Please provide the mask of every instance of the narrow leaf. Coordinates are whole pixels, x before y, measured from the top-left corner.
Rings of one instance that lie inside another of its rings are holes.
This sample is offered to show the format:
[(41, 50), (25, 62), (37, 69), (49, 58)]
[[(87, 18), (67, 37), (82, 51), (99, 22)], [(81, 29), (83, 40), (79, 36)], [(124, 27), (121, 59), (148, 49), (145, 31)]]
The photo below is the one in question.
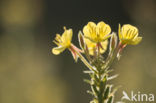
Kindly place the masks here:
[(107, 87), (104, 94), (104, 100), (107, 99), (110, 92), (110, 86), (107, 86)]
[(113, 96), (110, 96), (107, 103), (113, 103)]

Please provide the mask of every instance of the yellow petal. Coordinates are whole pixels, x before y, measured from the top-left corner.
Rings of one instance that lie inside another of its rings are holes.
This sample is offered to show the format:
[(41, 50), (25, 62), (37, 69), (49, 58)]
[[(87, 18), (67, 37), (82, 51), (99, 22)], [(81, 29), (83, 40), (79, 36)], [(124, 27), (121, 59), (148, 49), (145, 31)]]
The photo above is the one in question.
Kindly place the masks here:
[(101, 40), (101, 42), (105, 41), (112, 36), (112, 34), (110, 35), (105, 36), (105, 38)]
[(142, 37), (138, 37), (134, 39), (132, 43), (132, 45), (136, 45), (140, 43), (142, 39)]
[(105, 42), (101, 42), (102, 48), (100, 48), (100, 53), (102, 54), (103, 53), (107, 50), (108, 40), (103, 41)]
[[(84, 39), (89, 51), (89, 53), (90, 55), (94, 55), (94, 50), (96, 48), (96, 43), (91, 41), (89, 39), (86, 39), (86, 38)], [(100, 53), (102, 54), (103, 53), (107, 50), (108, 40), (105, 40), (105, 41), (101, 42), (101, 46), (102, 46), (102, 48), (100, 48)], [(103, 49), (102, 49), (103, 48)]]
[(95, 54), (94, 53), (94, 48), (96, 47), (96, 43), (93, 42), (88, 39), (84, 38), (84, 40), (88, 48), (90, 56), (91, 55)]
[(88, 48), (92, 48), (96, 46), (96, 43), (93, 42), (88, 39), (84, 38), (86, 39), (84, 39), (86, 44), (87, 44)]
[(129, 37), (137, 34), (138, 34), (138, 29), (136, 27), (129, 24), (125, 24), (125, 26), (124, 24), (121, 30), (121, 31), (123, 38), (131, 38)]
[(110, 26), (109, 25), (104, 23), (105, 22), (99, 22), (97, 25), (96, 29), (97, 33), (100, 37), (101, 41), (102, 40), (104, 39), (106, 35), (110, 34), (111, 30)]
[(96, 24), (93, 22), (88, 22), (88, 24), (86, 24), (90, 27), (89, 28), (95, 29), (96, 28)]
[(85, 37), (89, 37), (90, 38), (91, 37), (91, 33), (90, 32), (88, 26), (84, 26), (83, 31)]
[(129, 44), (127, 45), (132, 44), (133, 41), (130, 39), (123, 39), (121, 40), (122, 44)]
[(62, 33), (62, 38), (61, 38), (64, 44), (66, 42), (71, 42), (72, 36), (73, 34), (72, 29), (68, 29), (67, 31), (66, 28), (63, 34)]
[(56, 47), (52, 49), (52, 53), (56, 55), (58, 55), (66, 49), (65, 47), (59, 46), (61, 47)]
[(68, 29), (70, 30), (67, 30), (67, 40), (70, 41), (71, 41), (73, 33), (72, 29)]
[(83, 30), (84, 36), (93, 40), (97, 38), (96, 31), (96, 24), (94, 22), (90, 22), (85, 26), (84, 26)]

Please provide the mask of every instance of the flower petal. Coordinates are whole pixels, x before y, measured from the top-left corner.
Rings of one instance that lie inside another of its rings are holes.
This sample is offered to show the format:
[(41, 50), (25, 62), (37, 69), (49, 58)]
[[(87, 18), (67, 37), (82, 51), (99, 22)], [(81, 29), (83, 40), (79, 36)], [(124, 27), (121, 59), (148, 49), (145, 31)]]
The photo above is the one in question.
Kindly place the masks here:
[(90, 22), (85, 26), (84, 26), (83, 30), (84, 36), (88, 38), (93, 39), (97, 38), (96, 31), (96, 24), (94, 22)]
[[(96, 43), (91, 41), (88, 39), (84, 38), (86, 44), (88, 48), (89, 52), (90, 55), (94, 55), (94, 52), (96, 47)], [(105, 52), (107, 50), (108, 40), (106, 40), (102, 42), (101, 43), (102, 48), (100, 48), (100, 52), (101, 54)]]
[(104, 36), (106, 37), (102, 40), (101, 41), (103, 42), (112, 36), (112, 34), (110, 35)]
[[(134, 35), (138, 34), (138, 29), (136, 27), (129, 24), (124, 24), (126, 25), (123, 25), (121, 30), (123, 38), (129, 38), (129, 37), (132, 33)], [(130, 32), (131, 32), (131, 33), (130, 34)]]
[(93, 22), (88, 22), (87, 26), (90, 28), (95, 30), (96, 28), (96, 24)]
[(64, 33), (62, 34), (62, 38), (61, 38), (63, 43), (69, 45), (71, 42), (72, 36), (73, 34), (72, 29), (70, 29), (66, 30), (66, 27)]
[(110, 26), (102, 21), (98, 23), (96, 29), (97, 34), (101, 37), (99, 38), (103, 40), (104, 39), (106, 35), (110, 34), (111, 30)]
[(92, 55), (94, 54), (94, 48), (96, 47), (96, 43), (93, 42), (86, 38), (84, 38), (84, 40), (88, 48), (89, 54)]
[(59, 46), (60, 47), (56, 47), (52, 49), (52, 53), (56, 55), (58, 55), (66, 49), (65, 47)]
[(141, 42), (142, 38), (143, 37), (139, 37), (135, 38), (131, 44), (132, 45), (136, 45)]
[(106, 40), (102, 42), (101, 43), (102, 48), (100, 48), (100, 52), (101, 54), (105, 52), (107, 50), (108, 40)]

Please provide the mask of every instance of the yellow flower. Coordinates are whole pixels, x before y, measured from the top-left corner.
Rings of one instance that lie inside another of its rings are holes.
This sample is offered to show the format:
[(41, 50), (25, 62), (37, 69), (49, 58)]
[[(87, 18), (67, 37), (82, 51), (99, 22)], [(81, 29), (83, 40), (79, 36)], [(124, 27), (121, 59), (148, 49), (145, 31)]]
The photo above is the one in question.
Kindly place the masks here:
[(72, 34), (73, 35), (72, 29), (65, 30), (67, 29), (64, 27), (64, 32), (61, 37), (60, 34), (56, 34), (56, 38), (55, 38), (54, 42), (58, 47), (53, 48), (52, 51), (53, 54), (57, 55), (64, 51), (65, 49), (70, 47), (71, 45)]
[(102, 22), (100, 22), (96, 25), (94, 22), (90, 22), (86, 25), (85, 25), (83, 29), (84, 37), (92, 41), (93, 42), (99, 43), (100, 42), (104, 41), (110, 37), (112, 35), (109, 35), (111, 31), (111, 29), (109, 25), (104, 23), (105, 22), (100, 21)]
[(136, 27), (129, 24), (123, 25), (121, 29), (120, 25), (119, 23), (119, 28), (118, 33), (119, 31), (119, 37), (120, 41), (122, 44), (137, 45), (139, 42), (140, 44), (140, 42), (142, 39), (142, 37), (138, 37), (138, 29)]
[[(97, 43), (91, 41), (85, 38), (84, 39), (84, 40), (88, 48), (89, 52), (90, 55), (94, 55), (94, 52), (97, 47)], [(100, 43), (101, 47), (99, 49), (101, 54), (105, 52), (107, 50), (108, 40), (106, 40)]]

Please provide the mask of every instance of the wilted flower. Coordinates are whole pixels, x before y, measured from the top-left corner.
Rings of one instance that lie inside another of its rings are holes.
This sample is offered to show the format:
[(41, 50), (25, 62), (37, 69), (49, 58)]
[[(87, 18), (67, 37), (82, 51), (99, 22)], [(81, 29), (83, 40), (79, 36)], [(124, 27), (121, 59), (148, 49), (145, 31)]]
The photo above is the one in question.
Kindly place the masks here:
[(85, 38), (86, 38), (92, 41), (93, 42), (98, 43), (104, 41), (110, 37), (112, 35), (109, 35), (111, 31), (111, 29), (109, 25), (104, 23), (104, 22), (100, 21), (102, 22), (99, 22), (97, 25), (93, 22), (89, 22), (85, 27), (84, 25), (83, 31)]
[(139, 43), (140, 43), (140, 42), (142, 39), (142, 37), (138, 37), (138, 29), (136, 27), (129, 24), (125, 24), (127, 25), (123, 25), (121, 29), (120, 24), (119, 27), (119, 31), (118, 29), (119, 34), (119, 38), (121, 43), (123, 44), (136, 45)]
[(55, 47), (52, 49), (52, 53), (56, 55), (57, 55), (64, 51), (65, 49), (70, 47), (71, 45), (72, 36), (73, 34), (72, 29), (65, 30), (67, 29), (64, 27), (64, 32), (61, 37), (60, 34), (56, 34), (55, 40), (53, 42), (59, 47)]

